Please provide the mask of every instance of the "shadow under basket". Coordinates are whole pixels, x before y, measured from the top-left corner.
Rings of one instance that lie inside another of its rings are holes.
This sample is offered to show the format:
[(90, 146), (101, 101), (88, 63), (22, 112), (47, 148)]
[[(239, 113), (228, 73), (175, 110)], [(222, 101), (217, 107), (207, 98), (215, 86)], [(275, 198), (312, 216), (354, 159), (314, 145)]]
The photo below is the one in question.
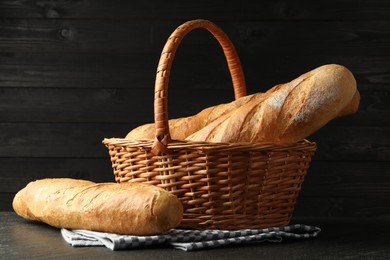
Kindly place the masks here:
[(183, 219), (178, 228), (211, 229), (225, 229), (230, 230), (263, 228), (288, 225), (290, 221), (299, 192), (313, 154), (316, 149), (316, 144), (305, 140), (297, 143), (289, 144), (251, 143), (220, 143), (171, 140), (167, 113), (168, 109), (167, 104), (168, 82), (172, 62), (179, 44), (186, 34), (195, 28), (205, 28), (218, 40), (224, 52), (232, 78), (235, 97), (237, 99), (246, 95), (245, 81), (240, 62), (234, 47), (224, 32), (214, 24), (206, 20), (199, 19), (187, 22), (178, 28), (172, 33), (163, 49), (157, 69), (154, 98), (155, 140), (135, 140), (114, 138), (104, 139), (103, 143), (108, 147), (116, 182), (141, 182), (158, 186), (177, 196), (182, 202), (184, 209)]
[(176, 195), (182, 202), (184, 209), (183, 219), (178, 228), (213, 229), (226, 229), (230, 230), (245, 229), (254, 229), (288, 225), (290, 221), (300, 189), (316, 147), (315, 143), (304, 141), (298, 143), (286, 145), (262, 144), (235, 144), (188, 142), (170, 142), (171, 154), (157, 156), (151, 152), (153, 141), (135, 141), (113, 138), (102, 141), (108, 147), (116, 182), (138, 182), (147, 183), (158, 186)]

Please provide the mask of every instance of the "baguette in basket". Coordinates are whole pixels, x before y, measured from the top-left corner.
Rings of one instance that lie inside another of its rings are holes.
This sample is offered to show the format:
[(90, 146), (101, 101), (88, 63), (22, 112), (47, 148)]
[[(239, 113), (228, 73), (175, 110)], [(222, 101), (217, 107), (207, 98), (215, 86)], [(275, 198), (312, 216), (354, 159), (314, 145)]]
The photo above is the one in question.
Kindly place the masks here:
[[(264, 228), (288, 225), (291, 218), (295, 203), (312, 157), (316, 150), (316, 143), (301, 139), (333, 118), (355, 112), (359, 101), (359, 94), (356, 89), (356, 83), (352, 73), (343, 66), (332, 64), (323, 66), (303, 75), (289, 83), (279, 85), (266, 92), (247, 96), (244, 76), (238, 56), (229, 38), (218, 26), (206, 20), (199, 19), (187, 22), (177, 28), (169, 37), (162, 51), (157, 69), (154, 96), (154, 123), (137, 128), (128, 134), (126, 138), (104, 138), (103, 143), (108, 147), (116, 182), (145, 182), (161, 187), (176, 195), (183, 204), (184, 212), (182, 221), (178, 227), (183, 228), (210, 229), (233, 229)], [(177, 48), (185, 35), (197, 28), (207, 29), (219, 42), (225, 55), (231, 76), (236, 101), (206, 109), (191, 117), (172, 120), (168, 120), (168, 86), (171, 67)]]
[[(302, 75), (288, 83), (277, 85), (265, 93), (259, 93), (242, 97), (230, 103), (207, 108), (194, 116), (169, 120), (169, 128), (172, 139), (182, 140), (219, 142), (248, 142), (255, 143), (259, 142), (290, 143), (302, 140), (319, 129), (334, 118), (351, 114), (356, 112), (359, 104), (360, 96), (356, 86), (355, 78), (349, 70), (343, 66), (335, 64), (329, 64), (317, 68)], [(155, 131), (154, 124), (147, 124), (136, 128), (127, 134), (126, 138), (135, 140), (140, 139), (153, 139)]]

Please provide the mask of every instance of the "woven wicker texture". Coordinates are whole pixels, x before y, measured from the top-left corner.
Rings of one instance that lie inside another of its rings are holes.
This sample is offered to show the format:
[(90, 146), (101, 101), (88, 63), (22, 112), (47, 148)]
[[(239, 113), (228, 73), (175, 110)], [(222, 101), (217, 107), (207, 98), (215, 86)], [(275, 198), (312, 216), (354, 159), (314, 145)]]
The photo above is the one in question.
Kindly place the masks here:
[(246, 91), (244, 77), (240, 62), (232, 44), (225, 34), (214, 24), (205, 20), (196, 20), (188, 22), (177, 28), (168, 40), (162, 52), (157, 71), (155, 90), (155, 114), (156, 140), (132, 140), (117, 138), (104, 139), (103, 143), (108, 147), (116, 182), (144, 182), (161, 187), (176, 195), (182, 201), (184, 208), (184, 216), (179, 228), (214, 229), (226, 229), (233, 230), (251, 228), (262, 228), (287, 225), (290, 221), (298, 195), (312, 156), (316, 149), (316, 144), (305, 140), (295, 144), (280, 144), (262, 143), (258, 144), (240, 143), (219, 143), (178, 141), (170, 139), (168, 123), (167, 92), (170, 68), (178, 45), (184, 36), (193, 29), (204, 28), (211, 32), (220, 43), (226, 57), (231, 74), (236, 98), (244, 96)]
[(169, 37), (164, 47), (158, 64), (155, 85), (154, 109), (155, 113), (156, 138), (153, 150), (155, 154), (162, 152), (169, 153), (165, 146), (170, 142), (170, 137), (168, 123), (168, 118), (167, 97), (170, 72), (177, 49), (183, 38), (191, 31), (197, 28), (202, 28), (206, 29), (213, 34), (220, 44), (225, 55), (233, 82), (234, 91), (236, 99), (246, 95), (246, 90), (244, 76), (239, 58), (232, 43), (225, 33), (216, 25), (206, 20), (199, 19), (197, 20), (189, 21), (178, 27)]

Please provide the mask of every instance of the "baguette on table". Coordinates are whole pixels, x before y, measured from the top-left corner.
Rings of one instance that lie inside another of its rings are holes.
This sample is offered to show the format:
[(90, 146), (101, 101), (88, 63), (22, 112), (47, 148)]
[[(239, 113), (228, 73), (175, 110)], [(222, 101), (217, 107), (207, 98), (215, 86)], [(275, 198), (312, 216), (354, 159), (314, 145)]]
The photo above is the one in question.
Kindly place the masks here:
[[(290, 143), (302, 140), (322, 127), (327, 123), (335, 118), (352, 114), (357, 111), (360, 100), (360, 95), (356, 87), (356, 81), (353, 75), (346, 67), (335, 64), (327, 64), (312, 70), (287, 83), (277, 85), (264, 93), (258, 93), (243, 97), (229, 103), (207, 108), (193, 116), (169, 120), (169, 127), (171, 139), (184, 140), (218, 142), (248, 142), (255, 143), (259, 142)], [(136, 128), (129, 132), (125, 138), (134, 140), (151, 139), (155, 138), (154, 124), (147, 124)]]
[(13, 201), (13, 207), (16, 213), (25, 219), (42, 222), (58, 228), (79, 229), (84, 229), (96, 231), (130, 235), (150, 235), (163, 233), (176, 226), (181, 222), (183, 215), (183, 206), (177, 197), (162, 189), (153, 185), (138, 183), (95, 183), (90, 181), (65, 178), (49, 178), (31, 182), (16, 194)]

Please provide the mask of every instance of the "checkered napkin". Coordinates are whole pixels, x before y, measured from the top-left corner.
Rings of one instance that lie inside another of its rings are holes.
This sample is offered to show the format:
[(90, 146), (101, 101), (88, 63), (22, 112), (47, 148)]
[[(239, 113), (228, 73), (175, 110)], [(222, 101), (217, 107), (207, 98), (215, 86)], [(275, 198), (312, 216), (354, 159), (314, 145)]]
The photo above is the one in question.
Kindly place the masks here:
[(284, 237), (289, 238), (309, 238), (316, 237), (321, 230), (320, 228), (306, 225), (296, 224), (290, 226), (261, 229), (249, 229), (233, 231), (223, 230), (193, 230), (173, 229), (161, 235), (145, 236), (138, 236), (122, 235), (84, 230), (77, 230), (61, 229), (62, 236), (66, 242), (75, 247), (94, 246), (105, 246), (112, 250), (130, 249), (133, 248), (164, 244), (180, 250), (190, 251), (236, 244), (257, 243), (266, 241), (273, 242), (281, 242)]

